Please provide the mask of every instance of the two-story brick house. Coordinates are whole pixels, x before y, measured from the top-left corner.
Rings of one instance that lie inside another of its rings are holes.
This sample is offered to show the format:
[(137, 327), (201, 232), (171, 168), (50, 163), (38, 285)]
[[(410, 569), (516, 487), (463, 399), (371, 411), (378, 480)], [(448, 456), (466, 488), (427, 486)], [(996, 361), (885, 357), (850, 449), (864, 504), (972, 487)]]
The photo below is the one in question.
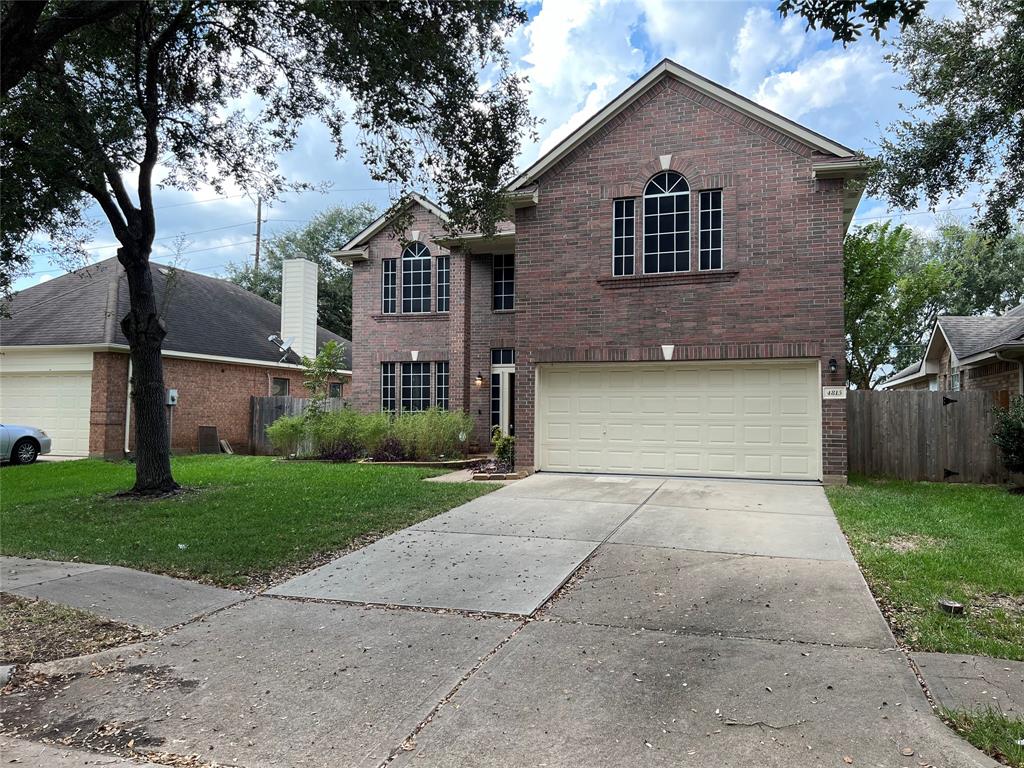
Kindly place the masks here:
[(334, 255), (353, 264), (353, 402), (360, 408), (402, 411), (437, 406), (469, 411), (476, 419), (475, 442), (485, 445), (492, 426), (516, 433), (518, 467), (550, 470), (838, 480), (846, 475), (846, 419), (843, 399), (823, 399), (823, 387), (844, 385), (842, 240), (860, 196), (861, 158), (848, 149), (673, 63), (665, 60), (514, 180), (509, 187), (510, 217), (493, 236), (446, 234), (444, 212), (423, 197), (411, 196), (404, 205), (409, 222), (400, 238), (382, 217)]

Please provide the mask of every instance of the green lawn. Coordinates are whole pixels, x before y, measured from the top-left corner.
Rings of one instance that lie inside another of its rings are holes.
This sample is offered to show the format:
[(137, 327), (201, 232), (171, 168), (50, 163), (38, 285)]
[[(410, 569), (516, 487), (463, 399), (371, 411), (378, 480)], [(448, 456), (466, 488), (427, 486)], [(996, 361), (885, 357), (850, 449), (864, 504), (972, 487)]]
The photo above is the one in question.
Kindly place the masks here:
[(0, 552), (9, 555), (115, 564), (235, 586), (264, 581), (273, 571), (307, 562), (316, 555), (342, 549), (360, 536), (395, 531), (492, 491), (497, 486), (478, 483), (429, 483), (422, 480), (442, 472), (416, 468), (276, 461), (268, 457), (192, 456), (173, 460), (175, 479), (195, 491), (159, 501), (113, 500), (111, 494), (131, 487), (135, 470), (131, 464), (91, 460), (4, 467), (0, 473)]
[(994, 758), (1014, 768), (1024, 768), (1024, 747), (1021, 743), (1024, 739), (1024, 720), (1005, 716), (996, 710), (973, 712), (943, 710), (942, 715), (949, 725), (970, 743)]
[[(1011, 495), (1003, 488), (991, 486), (864, 480), (859, 478), (847, 486), (830, 488), (827, 493), (867, 580), (897, 635), (912, 650), (977, 654), (1024, 661), (1024, 497)], [(966, 605), (966, 616), (950, 616), (936, 609), (936, 601), (947, 597)]]

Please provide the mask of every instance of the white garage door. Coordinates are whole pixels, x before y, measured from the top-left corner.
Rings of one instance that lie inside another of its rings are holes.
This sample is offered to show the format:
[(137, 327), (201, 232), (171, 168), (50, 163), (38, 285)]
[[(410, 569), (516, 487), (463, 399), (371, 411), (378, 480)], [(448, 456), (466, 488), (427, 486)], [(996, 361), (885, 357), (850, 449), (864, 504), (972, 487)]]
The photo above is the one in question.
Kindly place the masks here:
[(550, 364), (538, 366), (537, 435), (538, 466), (541, 470), (594, 472), (754, 477), (816, 480), (821, 478), (821, 416), (819, 363), (803, 361), (777, 362), (719, 363)]
[(52, 454), (82, 456), (88, 455), (91, 399), (91, 372), (53, 372), (42, 374), (0, 374), (0, 423), (22, 424), (41, 428), (52, 438)]

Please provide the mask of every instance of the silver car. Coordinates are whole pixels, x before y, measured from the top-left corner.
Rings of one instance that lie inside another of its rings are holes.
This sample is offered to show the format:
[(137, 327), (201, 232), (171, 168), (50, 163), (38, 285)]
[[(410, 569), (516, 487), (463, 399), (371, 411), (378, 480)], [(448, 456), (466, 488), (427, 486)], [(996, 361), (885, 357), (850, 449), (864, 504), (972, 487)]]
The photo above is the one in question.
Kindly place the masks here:
[(5, 424), (0, 424), (0, 461), (16, 464), (30, 464), (36, 461), (38, 455), (49, 453), (51, 449), (51, 439), (43, 430), (28, 426)]

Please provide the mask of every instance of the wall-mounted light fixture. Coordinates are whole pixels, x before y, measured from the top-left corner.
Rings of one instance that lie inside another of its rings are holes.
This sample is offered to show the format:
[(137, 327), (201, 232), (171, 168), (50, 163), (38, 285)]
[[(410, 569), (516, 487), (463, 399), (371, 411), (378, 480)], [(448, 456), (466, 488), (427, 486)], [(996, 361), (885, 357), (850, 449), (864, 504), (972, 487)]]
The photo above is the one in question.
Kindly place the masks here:
[(474, 381), (475, 386), (479, 387), (483, 387), (484, 380), (482, 374), (478, 373), (475, 378)]
[(832, 375), (836, 374), (838, 370), (838, 364), (836, 358), (831, 358), (828, 364), (829, 370)]

